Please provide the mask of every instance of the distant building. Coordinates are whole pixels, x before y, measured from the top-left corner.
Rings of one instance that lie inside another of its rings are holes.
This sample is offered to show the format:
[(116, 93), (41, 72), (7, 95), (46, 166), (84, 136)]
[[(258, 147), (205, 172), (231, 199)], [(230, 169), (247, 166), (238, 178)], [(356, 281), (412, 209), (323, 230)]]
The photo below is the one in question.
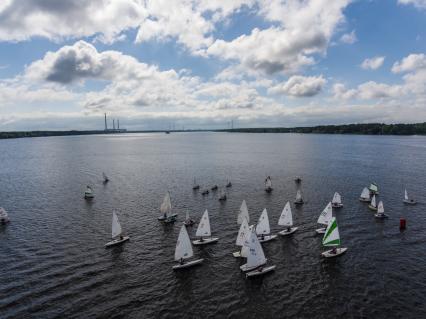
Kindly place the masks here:
[(115, 119), (113, 119), (113, 127), (112, 129), (108, 129), (107, 118), (106, 112), (104, 115), (104, 121), (105, 127), (104, 131), (107, 133), (123, 133), (128, 131), (125, 129), (120, 129), (120, 126), (119, 119), (117, 119), (117, 129), (115, 126)]

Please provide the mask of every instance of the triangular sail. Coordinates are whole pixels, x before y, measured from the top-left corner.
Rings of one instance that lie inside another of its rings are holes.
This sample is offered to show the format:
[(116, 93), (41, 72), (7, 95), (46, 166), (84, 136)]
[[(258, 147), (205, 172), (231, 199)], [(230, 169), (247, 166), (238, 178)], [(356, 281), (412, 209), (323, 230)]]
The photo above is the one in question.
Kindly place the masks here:
[(376, 197), (374, 194), (373, 197), (372, 197), (370, 205), (373, 207), (376, 207)]
[(368, 199), (370, 198), (370, 194), (369, 189), (365, 187), (362, 192), (360, 196), (363, 199)]
[(175, 260), (178, 261), (182, 258), (185, 259), (189, 258), (193, 256), (193, 251), (190, 239), (185, 226), (183, 225), (180, 230), (179, 236), (177, 242), (175, 252)]
[(378, 207), (377, 211), (379, 214), (383, 214), (384, 212), (384, 206), (382, 201), (380, 201), (378, 205)]
[(203, 214), (199, 224), (196, 232), (196, 236), (201, 237), (206, 237), (211, 236), (210, 222), (209, 219), (208, 211), (206, 209), (205, 212)]
[(265, 181), (265, 187), (267, 188), (271, 188), (272, 186), (272, 182), (270, 177), (267, 177)]
[(245, 200), (243, 200), (240, 208), (239, 211), (237, 219), (237, 223), (240, 225), (242, 224), (243, 220), (244, 219), (248, 220), (247, 221), (248, 224), (250, 220), (248, 210), (247, 205)]
[(332, 206), (330, 202), (329, 202), (325, 208), (320, 215), (317, 222), (320, 224), (329, 225), (329, 223), (332, 218)]
[(409, 200), (407, 191), (405, 188), (405, 192), (404, 196), (405, 200), (408, 200), (408, 198)]
[(167, 214), (171, 212), (171, 203), (170, 194), (171, 193), (167, 192), (160, 207), (160, 211), (164, 214)]
[(335, 192), (333, 197), (332, 202), (334, 204), (341, 204), (341, 195), (337, 192)]
[(369, 190), (373, 192), (377, 192), (376, 193), (378, 192), (378, 188), (377, 184), (373, 183), (371, 183), (369, 187)]
[(117, 214), (114, 212), (113, 211), (112, 224), (112, 238), (114, 238), (122, 234), (122, 229), (120, 223), (119, 223)]
[(269, 220), (266, 208), (265, 208), (262, 213), (257, 224), (256, 229), (256, 233), (259, 235), (263, 234), (265, 235), (270, 233), (270, 227)]
[(255, 231), (251, 232), (248, 244), (247, 267), (251, 268), (259, 266), (265, 264), (266, 260), (262, 247), (257, 237)]
[(249, 243), (250, 237), (253, 231), (254, 227), (254, 225), (250, 225), (252, 226), (249, 226), (249, 230), (246, 234), (243, 245), (240, 252), (241, 256), (242, 257), (247, 258), (249, 251)]
[(340, 236), (339, 234), (337, 222), (335, 217), (333, 217), (330, 222), (327, 228), (323, 238), (322, 244), (325, 246), (339, 246), (340, 244)]
[(292, 212), (291, 209), (290, 202), (287, 202), (282, 212), (278, 222), (278, 225), (282, 226), (286, 226), (291, 227), (293, 224)]
[(296, 201), (301, 201), (302, 199), (302, 195), (301, 190), (297, 190), (296, 197)]
[(249, 226), (247, 220), (244, 218), (239, 230), (236, 242), (237, 247), (238, 246), (243, 246), (246, 239), (250, 233)]

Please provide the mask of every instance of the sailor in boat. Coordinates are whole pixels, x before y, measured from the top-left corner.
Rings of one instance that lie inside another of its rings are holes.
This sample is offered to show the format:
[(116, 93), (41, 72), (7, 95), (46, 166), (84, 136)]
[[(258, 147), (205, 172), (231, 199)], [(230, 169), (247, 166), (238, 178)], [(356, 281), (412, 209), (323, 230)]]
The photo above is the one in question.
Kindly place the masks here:
[(337, 251), (336, 247), (332, 247), (334, 248), (329, 252), (332, 254), (336, 254), (337, 252)]
[(203, 242), (204, 241), (203, 237), (200, 237), (199, 242)]
[(122, 235), (120, 235), (120, 240), (123, 240), (124, 239)]
[(182, 258), (181, 257), (179, 262), (181, 266), (182, 265), (184, 264), (184, 259)]
[(264, 234), (261, 235), (261, 240), (264, 240)]
[(291, 227), (289, 225), (287, 228), (287, 232), (290, 232), (291, 231)]

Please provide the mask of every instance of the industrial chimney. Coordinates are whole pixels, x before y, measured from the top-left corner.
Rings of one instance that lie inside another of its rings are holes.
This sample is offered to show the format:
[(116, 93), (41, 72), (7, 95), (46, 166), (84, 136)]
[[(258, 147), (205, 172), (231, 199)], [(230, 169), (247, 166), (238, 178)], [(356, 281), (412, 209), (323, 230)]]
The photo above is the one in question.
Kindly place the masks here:
[(107, 118), (106, 113), (104, 114), (105, 120), (105, 130), (106, 132), (108, 128), (107, 127)]
[(117, 129), (120, 129), (119, 120), (118, 118), (117, 121)]
[(113, 130), (115, 130), (115, 119), (113, 119)]

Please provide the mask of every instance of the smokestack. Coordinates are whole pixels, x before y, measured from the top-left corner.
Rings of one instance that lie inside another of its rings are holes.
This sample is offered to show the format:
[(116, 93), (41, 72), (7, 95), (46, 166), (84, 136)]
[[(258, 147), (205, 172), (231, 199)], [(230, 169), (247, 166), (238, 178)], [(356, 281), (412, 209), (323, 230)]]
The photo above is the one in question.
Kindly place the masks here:
[(107, 129), (107, 118), (106, 113), (104, 114), (105, 118), (105, 132)]
[(119, 119), (117, 119), (117, 128), (120, 129), (119, 123)]
[(113, 128), (115, 131), (115, 119), (113, 119)]

